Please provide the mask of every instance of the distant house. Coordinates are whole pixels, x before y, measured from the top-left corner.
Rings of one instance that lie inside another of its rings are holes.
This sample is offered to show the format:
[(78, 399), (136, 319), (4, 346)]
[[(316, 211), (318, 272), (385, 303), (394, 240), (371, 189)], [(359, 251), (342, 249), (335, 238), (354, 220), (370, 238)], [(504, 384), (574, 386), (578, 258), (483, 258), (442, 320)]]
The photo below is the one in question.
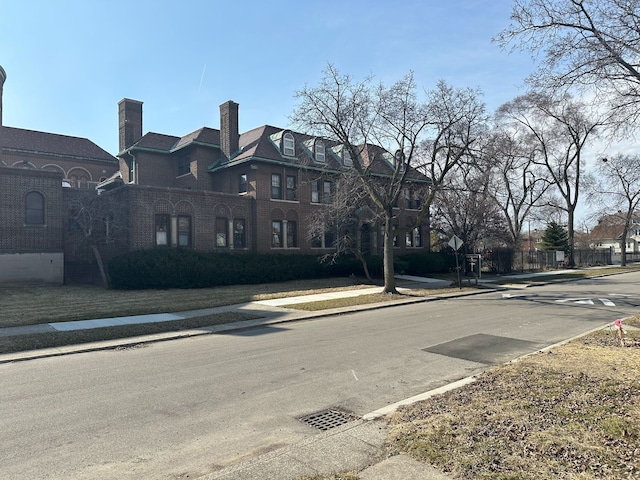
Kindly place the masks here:
[[(622, 236), (624, 228), (625, 218), (624, 214), (619, 213), (604, 216), (599, 219), (598, 223), (591, 231), (590, 236), (593, 247), (599, 249), (609, 249), (615, 254), (620, 254), (622, 250), (621, 247), (623, 240)], [(626, 254), (636, 254), (640, 253), (640, 214), (635, 214), (632, 223), (628, 229), (627, 237), (624, 241), (626, 242)]]
[[(93, 197), (114, 209), (101, 218), (103, 231), (102, 245), (91, 245), (107, 255), (155, 247), (182, 247), (205, 251), (298, 254), (324, 254), (333, 250), (337, 233), (330, 224), (323, 235), (310, 236), (309, 217), (318, 209), (325, 208), (335, 193), (341, 172), (352, 167), (353, 162), (344, 146), (331, 141), (268, 125), (240, 133), (238, 127), (238, 104), (230, 100), (220, 105), (220, 129), (203, 127), (182, 137), (153, 132), (143, 133), (142, 102), (125, 98), (118, 103), (119, 151), (115, 158), (88, 139), (2, 126), (2, 87), (7, 75), (0, 66), (0, 255), (0, 281), (42, 281), (58, 283), (95, 277), (96, 267), (75, 216), (79, 199)], [(415, 224), (421, 205), (416, 192), (430, 183), (428, 178), (411, 169), (405, 194), (395, 210), (396, 227), (406, 232), (393, 243), (399, 253), (429, 251), (429, 224)], [(360, 217), (353, 220), (353, 239), (364, 253), (382, 254), (382, 229), (378, 219), (364, 205)], [(364, 151), (372, 173), (382, 180), (393, 172), (393, 156), (379, 147), (368, 146)], [(121, 226), (116, 235), (115, 222)]]

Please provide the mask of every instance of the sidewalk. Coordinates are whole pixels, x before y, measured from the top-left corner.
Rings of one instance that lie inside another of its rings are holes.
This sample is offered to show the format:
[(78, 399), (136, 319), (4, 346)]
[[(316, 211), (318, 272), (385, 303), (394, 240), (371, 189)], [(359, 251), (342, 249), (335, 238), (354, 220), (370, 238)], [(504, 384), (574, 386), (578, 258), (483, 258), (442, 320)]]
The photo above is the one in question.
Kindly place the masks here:
[[(356, 472), (360, 480), (445, 480), (453, 478), (432, 467), (402, 455), (386, 458), (382, 447), (387, 436), (387, 427), (384, 417), (402, 405), (415, 402), (474, 381), (468, 378), (367, 414), (359, 419), (321, 433), (301, 443), (292, 445), (258, 456), (204, 476), (199, 480), (296, 480), (305, 475), (328, 474), (340, 472)], [(408, 298), (397, 301), (315, 312), (289, 309), (283, 306), (298, 303), (379, 293), (383, 287), (373, 287), (364, 289), (260, 301), (193, 311), (54, 323), (0, 329), (0, 336), (66, 331), (118, 325), (169, 321), (231, 311), (251, 312), (260, 315), (259, 319), (197, 329), (87, 344), (0, 355), (0, 364), (31, 359), (121, 347), (145, 343), (293, 321), (297, 321), (350, 312), (392, 307), (401, 304), (434, 301), (441, 299), (477, 294), (486, 292), (451, 292), (439, 295), (435, 289), (433, 296)], [(436, 288), (449, 286), (449, 282), (416, 277), (400, 276), (400, 280), (408, 281), (416, 288)], [(535, 277), (536, 273), (509, 277), (516, 278)], [(400, 292), (411, 288), (398, 288)], [(554, 273), (566, 273), (571, 271), (559, 271)], [(484, 280), (483, 285), (492, 283)]]

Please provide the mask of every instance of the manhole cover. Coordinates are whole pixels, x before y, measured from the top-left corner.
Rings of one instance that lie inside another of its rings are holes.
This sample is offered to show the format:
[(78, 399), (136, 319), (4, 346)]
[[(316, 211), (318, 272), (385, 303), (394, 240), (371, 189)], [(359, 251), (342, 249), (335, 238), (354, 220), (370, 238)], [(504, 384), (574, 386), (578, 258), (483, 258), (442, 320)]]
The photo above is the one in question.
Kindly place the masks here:
[(359, 417), (354, 414), (336, 409), (328, 409), (299, 418), (299, 420), (309, 425), (322, 431), (325, 431), (358, 419)]

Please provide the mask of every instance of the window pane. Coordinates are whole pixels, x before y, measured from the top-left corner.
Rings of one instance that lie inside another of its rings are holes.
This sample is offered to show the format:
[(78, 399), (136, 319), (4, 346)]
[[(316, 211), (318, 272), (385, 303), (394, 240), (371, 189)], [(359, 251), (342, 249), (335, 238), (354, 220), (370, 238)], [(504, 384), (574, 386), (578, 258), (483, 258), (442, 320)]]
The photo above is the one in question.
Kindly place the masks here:
[(281, 184), (281, 175), (279, 174), (272, 174), (272, 187), (271, 198), (276, 199), (281, 199), (282, 197)]
[(44, 198), (39, 192), (31, 192), (26, 195), (25, 202), (25, 223), (31, 225), (44, 225)]
[(238, 192), (241, 193), (246, 193), (247, 191), (247, 175), (242, 173), (239, 177), (239, 185)]
[(331, 203), (331, 182), (327, 181), (323, 181), (323, 197), (322, 199), (323, 203), (327, 203), (325, 204)]
[(178, 246), (191, 246), (191, 216), (178, 216)]
[(155, 227), (156, 237), (156, 245), (161, 246), (165, 246), (169, 244), (169, 227), (170, 223), (169, 219), (169, 215), (165, 214), (157, 214), (155, 218), (156, 223)]
[(233, 223), (234, 235), (234, 248), (246, 248), (245, 223), (245, 219), (234, 219)]
[(288, 175), (286, 178), (286, 199), (292, 201), (296, 200), (296, 178), (297, 177)]
[(283, 154), (289, 156), (294, 156), (295, 154), (295, 142), (292, 134), (288, 133), (286, 133), (283, 138)]
[(283, 247), (282, 240), (282, 221), (272, 221), (272, 247)]
[(315, 141), (315, 158), (317, 162), (325, 163), (325, 147), (323, 143), (319, 141)]
[(228, 247), (228, 236), (227, 234), (228, 222), (227, 218), (217, 217), (216, 220), (216, 247)]
[(297, 222), (293, 221), (287, 221), (287, 247), (298, 247), (297, 234)]
[(319, 183), (317, 180), (312, 182), (311, 201), (313, 203), (319, 203)]

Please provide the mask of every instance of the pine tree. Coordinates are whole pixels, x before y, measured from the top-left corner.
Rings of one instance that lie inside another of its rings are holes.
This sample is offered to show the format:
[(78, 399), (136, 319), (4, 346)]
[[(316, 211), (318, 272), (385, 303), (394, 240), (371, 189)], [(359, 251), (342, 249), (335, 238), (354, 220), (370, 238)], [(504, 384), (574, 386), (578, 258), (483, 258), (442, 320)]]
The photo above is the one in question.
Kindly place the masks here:
[(542, 250), (558, 250), (567, 252), (569, 247), (567, 231), (560, 225), (555, 222), (549, 222), (542, 238), (541, 245)]

